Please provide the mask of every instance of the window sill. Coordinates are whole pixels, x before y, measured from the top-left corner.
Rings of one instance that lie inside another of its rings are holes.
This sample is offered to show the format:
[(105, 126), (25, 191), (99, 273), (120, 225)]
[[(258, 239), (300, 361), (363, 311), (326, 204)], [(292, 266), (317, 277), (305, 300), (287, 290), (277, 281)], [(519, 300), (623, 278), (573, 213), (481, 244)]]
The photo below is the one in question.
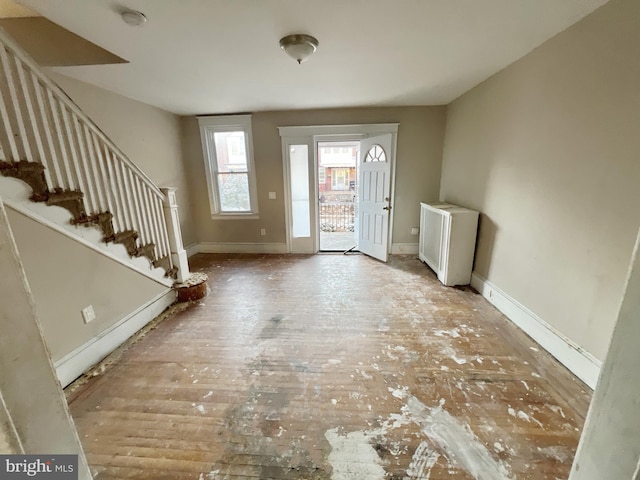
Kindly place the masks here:
[(218, 213), (211, 216), (212, 220), (240, 220), (255, 219), (259, 219), (259, 213)]

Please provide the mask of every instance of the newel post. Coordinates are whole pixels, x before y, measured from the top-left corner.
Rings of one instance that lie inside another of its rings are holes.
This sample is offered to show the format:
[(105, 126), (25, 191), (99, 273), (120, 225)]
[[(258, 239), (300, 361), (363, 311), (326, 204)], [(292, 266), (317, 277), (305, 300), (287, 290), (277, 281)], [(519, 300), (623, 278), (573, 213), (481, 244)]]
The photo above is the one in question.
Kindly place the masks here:
[(163, 206), (169, 242), (170, 252), (173, 265), (178, 269), (176, 279), (178, 283), (183, 283), (189, 279), (190, 275), (187, 254), (183, 246), (176, 196), (176, 187), (160, 188), (164, 195)]

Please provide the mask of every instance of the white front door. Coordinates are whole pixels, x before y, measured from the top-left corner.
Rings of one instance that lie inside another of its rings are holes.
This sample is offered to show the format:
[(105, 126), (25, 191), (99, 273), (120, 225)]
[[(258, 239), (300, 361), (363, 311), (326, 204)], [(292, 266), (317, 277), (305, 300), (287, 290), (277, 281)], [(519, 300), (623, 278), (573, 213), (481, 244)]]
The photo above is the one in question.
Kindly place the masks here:
[(391, 176), (392, 134), (383, 134), (361, 140), (360, 154), (361, 156), (358, 207), (358, 226), (359, 232), (358, 247), (361, 252), (384, 262), (387, 262), (388, 248), (389, 222), (391, 206)]

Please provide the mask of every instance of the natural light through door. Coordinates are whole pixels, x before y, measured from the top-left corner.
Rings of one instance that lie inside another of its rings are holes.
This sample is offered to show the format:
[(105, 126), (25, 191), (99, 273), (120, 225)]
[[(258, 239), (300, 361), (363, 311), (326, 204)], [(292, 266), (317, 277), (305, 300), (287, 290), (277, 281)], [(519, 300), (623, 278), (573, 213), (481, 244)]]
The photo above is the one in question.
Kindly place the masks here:
[(310, 237), (311, 233), (310, 212), (310, 198), (309, 191), (308, 145), (289, 145), (289, 151), (291, 184), (290, 187), (291, 191), (292, 221), (292, 238)]
[[(284, 198), (286, 218), (286, 251), (290, 253), (302, 253), (335, 252), (344, 253), (361, 252), (385, 261), (392, 244), (392, 204), (396, 137), (398, 129), (398, 123), (380, 124), (327, 125), (313, 126), (282, 126), (278, 128), (281, 137), (284, 181)], [(363, 180), (372, 181), (376, 177), (375, 202), (362, 201)], [(378, 145), (377, 158), (366, 170), (372, 170), (363, 177), (362, 170), (364, 156), (374, 144)], [(362, 232), (363, 218), (367, 223), (367, 229)], [(383, 203), (378, 202), (378, 192), (382, 194)], [(362, 206), (367, 209), (363, 215)], [(384, 161), (380, 160), (383, 151)]]
[(357, 249), (357, 218), (356, 214), (357, 182), (357, 170), (359, 158), (360, 145), (358, 141), (322, 141), (317, 143), (318, 214), (319, 246), (319, 251), (338, 251), (343, 252)]

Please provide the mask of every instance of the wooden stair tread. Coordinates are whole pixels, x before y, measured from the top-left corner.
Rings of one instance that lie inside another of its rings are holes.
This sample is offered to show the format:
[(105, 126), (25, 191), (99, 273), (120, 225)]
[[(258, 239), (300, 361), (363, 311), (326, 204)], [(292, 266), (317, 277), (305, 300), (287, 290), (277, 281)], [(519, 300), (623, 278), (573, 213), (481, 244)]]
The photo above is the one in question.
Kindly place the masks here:
[(137, 234), (139, 233), (134, 230), (125, 230), (114, 234), (114, 241), (118, 243), (121, 243), (126, 240), (131, 239), (129, 238), (137, 239), (139, 235)]

